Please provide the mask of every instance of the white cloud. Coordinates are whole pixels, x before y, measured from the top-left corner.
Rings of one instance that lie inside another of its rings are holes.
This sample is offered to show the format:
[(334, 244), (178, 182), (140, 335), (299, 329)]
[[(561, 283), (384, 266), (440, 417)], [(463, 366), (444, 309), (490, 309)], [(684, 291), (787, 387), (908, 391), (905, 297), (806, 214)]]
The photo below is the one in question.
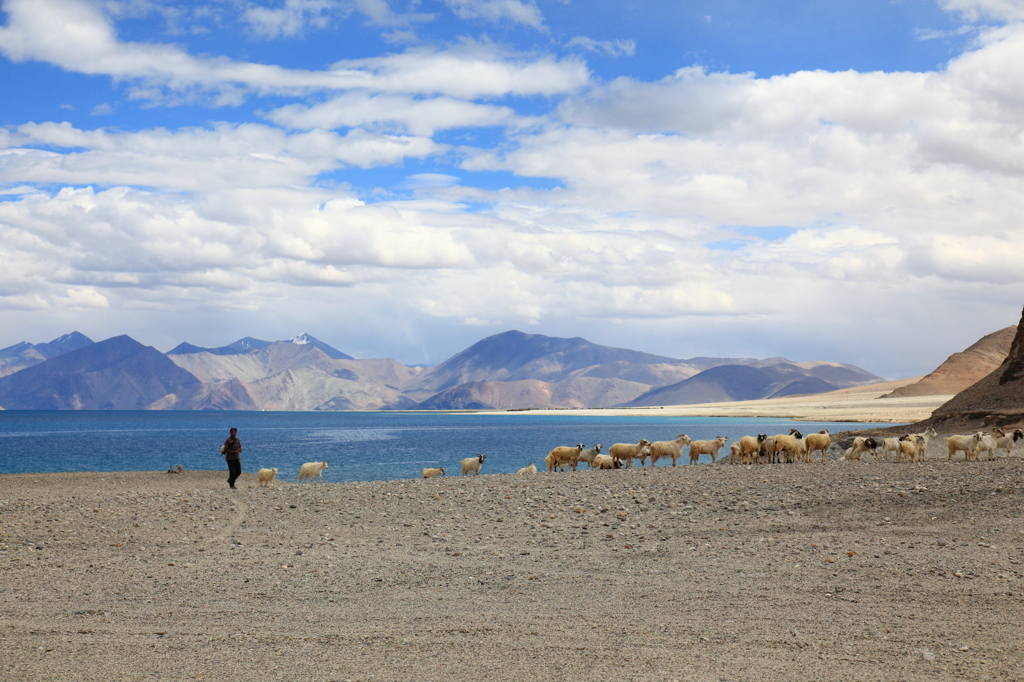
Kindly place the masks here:
[(326, 102), (310, 106), (296, 104), (284, 106), (268, 113), (266, 118), (280, 125), (302, 130), (356, 127), (395, 129), (415, 135), (428, 136), (439, 130), (463, 127), (485, 127), (511, 124), (520, 120), (511, 108), (477, 103), (449, 97), (420, 98), (404, 95), (373, 95), (358, 92), (343, 94)]
[(457, 16), (462, 19), (482, 19), (486, 21), (497, 22), (507, 20), (515, 23), (519, 23), (539, 29), (543, 24), (543, 16), (533, 0), (467, 0), (443, 0), (449, 9)]
[(591, 38), (583, 36), (577, 36), (566, 43), (566, 47), (571, 48), (578, 48), (584, 51), (601, 54), (613, 57), (624, 56), (631, 56), (635, 54), (635, 41), (619, 39), (612, 41), (597, 41)]
[(0, 28), (0, 51), (13, 61), (40, 60), (73, 72), (103, 75), (140, 82), (134, 97), (157, 100), (172, 95), (170, 102), (213, 92), (215, 105), (237, 105), (247, 92), (262, 94), (290, 94), (349, 89), (412, 94), (446, 94), (462, 98), (529, 94), (551, 95), (577, 89), (589, 80), (587, 68), (577, 60), (546, 57), (531, 59), (501, 53), (493, 46), (468, 43), (445, 51), (423, 49), (368, 59), (342, 61), (323, 71), (298, 70), (215, 57), (194, 57), (174, 45), (118, 41), (110, 19), (96, 6), (77, 0), (7, 0), (8, 25)]
[(242, 17), (250, 26), (253, 32), (262, 37), (275, 38), (280, 36), (293, 37), (301, 35), (307, 26), (315, 28), (324, 28), (329, 24), (331, 12), (340, 9), (339, 3), (332, 0), (285, 0), (284, 7), (274, 8), (253, 4), (249, 4), (243, 12)]
[(960, 13), (971, 22), (986, 18), (1007, 21), (1019, 21), (1024, 20), (1024, 3), (1020, 0), (939, 0), (939, 6), (947, 11)]

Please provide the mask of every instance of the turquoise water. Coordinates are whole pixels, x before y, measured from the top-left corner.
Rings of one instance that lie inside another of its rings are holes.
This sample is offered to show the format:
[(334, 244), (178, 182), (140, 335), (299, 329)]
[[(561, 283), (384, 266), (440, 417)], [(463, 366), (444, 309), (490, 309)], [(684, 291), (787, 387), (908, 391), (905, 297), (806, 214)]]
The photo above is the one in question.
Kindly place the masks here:
[(330, 460), (324, 481), (361, 481), (419, 477), (424, 467), (444, 466), (448, 475), (460, 475), (459, 460), (484, 452), (487, 456), (481, 473), (511, 473), (532, 462), (543, 470), (543, 458), (554, 446), (603, 443), (605, 452), (612, 443), (669, 440), (684, 432), (695, 440), (728, 435), (730, 442), (750, 433), (785, 433), (793, 426), (806, 433), (826, 428), (832, 433), (876, 426), (872, 424), (792, 422), (783, 420), (680, 417), (497, 415), (430, 413), (261, 412), (45, 411), (0, 411), (0, 473), (84, 471), (165, 470), (180, 463), (187, 469), (227, 469), (218, 449), (234, 425), (243, 444), (242, 470), (252, 473), (262, 467), (278, 467), (280, 477), (294, 481), (302, 462)]

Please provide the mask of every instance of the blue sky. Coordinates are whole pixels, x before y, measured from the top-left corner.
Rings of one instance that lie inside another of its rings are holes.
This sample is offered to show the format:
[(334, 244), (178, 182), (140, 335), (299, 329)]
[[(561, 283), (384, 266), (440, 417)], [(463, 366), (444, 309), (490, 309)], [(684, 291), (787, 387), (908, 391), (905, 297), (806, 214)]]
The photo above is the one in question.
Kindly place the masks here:
[(408, 363), (435, 363), (484, 336), (513, 328), (676, 356), (729, 355), (851, 362), (893, 379), (925, 372), (985, 334), (1018, 321), (1024, 286), (1021, 210), (1024, 197), (1024, 0), (840, 0), (829, 2), (494, 0), (304, 0), (179, 3), (156, 0), (3, 0), (0, 35), (0, 345), (45, 341), (75, 328), (97, 339), (123, 333), (166, 350), (181, 341), (214, 346), (248, 335), (275, 340), (306, 331), (357, 357), (393, 357)]

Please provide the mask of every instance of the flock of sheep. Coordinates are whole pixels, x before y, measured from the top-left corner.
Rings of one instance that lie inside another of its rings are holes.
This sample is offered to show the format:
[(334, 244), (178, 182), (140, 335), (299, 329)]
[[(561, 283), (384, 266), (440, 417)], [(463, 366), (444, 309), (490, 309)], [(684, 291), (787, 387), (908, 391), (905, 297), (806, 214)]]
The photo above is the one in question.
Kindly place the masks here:
[[(851, 448), (847, 449), (843, 460), (860, 460), (862, 453), (870, 453), (876, 459), (887, 459), (889, 451), (895, 453), (896, 460), (914, 462), (920, 456), (924, 456), (930, 441), (938, 436), (935, 430), (929, 426), (921, 433), (888, 438), (856, 437)], [(982, 431), (967, 435), (952, 435), (945, 438), (949, 461), (961, 450), (967, 461), (978, 461), (981, 454), (987, 452), (989, 460), (994, 459), (996, 450), (1005, 450), (1008, 458), (1017, 440), (1024, 439), (1024, 431), (1018, 428), (1008, 433), (1001, 429), (995, 427), (990, 435)]]
[[(710, 455), (713, 464), (729, 438), (722, 436), (709, 440), (692, 441), (685, 433), (673, 440), (650, 442), (643, 438), (636, 444), (616, 443), (603, 455), (600, 443), (588, 449), (582, 444), (555, 447), (544, 459), (547, 472), (575, 470), (582, 461), (590, 469), (610, 470), (632, 467), (634, 459), (644, 468), (649, 457), (652, 468), (661, 459), (671, 459), (672, 466), (676, 466), (685, 446), (689, 446), (689, 464), (695, 464), (701, 455)], [(804, 436), (797, 429), (791, 429), (789, 434), (744, 436), (730, 445), (729, 462), (735, 464), (752, 464), (790, 462), (814, 462), (814, 453), (821, 452), (821, 463), (826, 462), (826, 452), (832, 443), (828, 431), (824, 430)], [(890, 452), (894, 453), (896, 462), (914, 462), (925, 454), (929, 443), (938, 436), (936, 431), (930, 427), (920, 433), (888, 438), (857, 437), (839, 460), (859, 460), (866, 452), (876, 459), (887, 459)], [(970, 435), (953, 435), (946, 438), (949, 459), (962, 450), (967, 461), (977, 461), (982, 453), (988, 452), (988, 459), (994, 459), (996, 450), (1005, 449), (1008, 458), (1017, 440), (1024, 439), (1024, 431), (1017, 429), (1008, 433), (996, 427), (991, 435), (981, 431)], [(304, 463), (299, 470), (298, 481), (318, 479), (323, 482), (322, 471), (328, 468), (329, 461)], [(462, 475), (479, 475), (486, 454), (480, 454), (460, 460)], [(256, 473), (260, 487), (270, 485), (278, 472), (278, 468), (263, 468)], [(422, 469), (422, 477), (428, 479), (446, 475), (443, 467)], [(538, 468), (532, 463), (516, 472), (520, 474), (538, 474)]]
[[(652, 467), (661, 459), (670, 459), (675, 467), (685, 445), (689, 447), (689, 464), (695, 464), (701, 455), (709, 455), (714, 464), (729, 438), (721, 436), (714, 439), (693, 441), (685, 434), (680, 434), (675, 440), (650, 442), (643, 438), (637, 443), (616, 443), (603, 455), (600, 443), (588, 449), (582, 444), (555, 447), (544, 459), (547, 472), (575, 470), (580, 463), (586, 463), (588, 469), (617, 469), (632, 467), (634, 459), (644, 468), (649, 457)], [(828, 450), (832, 443), (829, 431), (823, 430), (805, 436), (794, 428), (788, 434), (744, 436), (730, 445), (729, 462), (735, 464), (751, 464), (793, 462), (814, 463), (816, 452), (821, 454), (820, 463), (826, 463)], [(865, 452), (877, 459), (888, 459), (888, 452), (894, 452), (896, 462), (914, 462), (926, 452), (928, 445), (938, 434), (930, 427), (921, 433), (889, 438), (856, 437), (840, 460), (859, 460)], [(992, 435), (980, 432), (967, 436), (954, 435), (946, 438), (950, 460), (958, 451), (964, 451), (967, 461), (977, 461), (981, 453), (988, 452), (990, 460), (995, 457), (994, 450), (1005, 449), (1009, 457), (1015, 441), (1024, 438), (1024, 431), (1017, 429), (1009, 433), (994, 428)], [(482, 454), (461, 460), (462, 475), (478, 475), (486, 455)], [(423, 479), (446, 475), (443, 467), (423, 469)], [(539, 472), (532, 463), (516, 472), (531, 474)]]

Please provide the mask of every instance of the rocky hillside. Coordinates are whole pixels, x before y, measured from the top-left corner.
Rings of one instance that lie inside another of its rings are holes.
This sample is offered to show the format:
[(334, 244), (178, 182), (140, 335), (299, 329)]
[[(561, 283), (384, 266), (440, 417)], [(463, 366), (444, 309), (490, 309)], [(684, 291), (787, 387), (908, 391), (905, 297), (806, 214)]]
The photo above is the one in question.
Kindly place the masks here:
[(953, 395), (973, 385), (999, 367), (1008, 354), (1017, 331), (1017, 327), (1011, 326), (985, 336), (963, 351), (952, 355), (932, 372), (915, 383), (898, 389), (884, 396), (888, 398), (936, 395)]
[(922, 428), (930, 425), (940, 431), (952, 431), (984, 428), (993, 426), (1014, 427), (1024, 425), (1024, 311), (1016, 330), (1009, 352), (1001, 364), (993, 371), (976, 383), (960, 392), (936, 410), (930, 419), (921, 423)]

